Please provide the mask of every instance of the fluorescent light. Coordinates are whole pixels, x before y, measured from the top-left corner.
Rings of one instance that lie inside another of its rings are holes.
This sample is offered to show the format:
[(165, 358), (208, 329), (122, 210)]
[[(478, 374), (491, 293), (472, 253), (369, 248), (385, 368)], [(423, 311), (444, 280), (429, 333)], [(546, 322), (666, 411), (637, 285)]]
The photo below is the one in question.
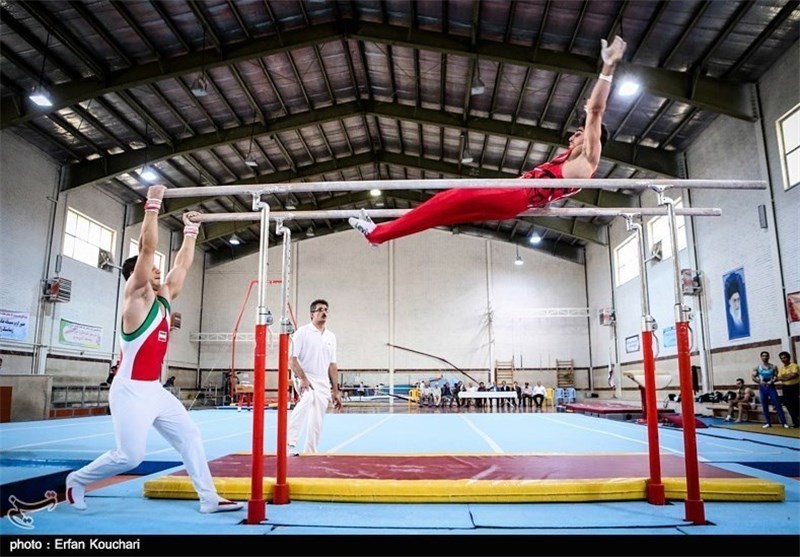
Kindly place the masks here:
[(196, 78), (193, 82), (191, 86), (191, 90), (192, 94), (196, 97), (204, 97), (208, 95), (208, 86), (207, 81), (204, 75), (199, 76), (201, 77)]
[(40, 107), (53, 107), (49, 92), (42, 86), (37, 86), (30, 95), (29, 98), (30, 100)]
[(140, 174), (141, 178), (149, 182), (155, 182), (158, 178), (157, 174), (155, 173), (149, 165), (145, 165), (142, 169), (139, 174)]
[(373, 197), (377, 197), (381, 195), (381, 190), (376, 188), (377, 189), (374, 189), (370, 190), (370, 195)]
[(485, 85), (480, 78), (478, 74), (474, 74), (471, 86), (471, 95), (482, 95), (485, 91)]
[(253, 168), (257, 168), (258, 167), (258, 163), (254, 157), (251, 156), (246, 159), (245, 160), (245, 164), (249, 167)]
[(542, 239), (539, 235), (538, 233), (533, 233), (529, 238), (529, 243), (534, 245), (540, 243)]
[(229, 243), (232, 245), (236, 246), (241, 244), (242, 242), (241, 238), (235, 233), (229, 238)]
[(640, 87), (639, 83), (630, 79), (626, 79), (622, 81), (619, 90), (619, 94), (622, 96), (630, 96), (634, 95), (638, 92)]

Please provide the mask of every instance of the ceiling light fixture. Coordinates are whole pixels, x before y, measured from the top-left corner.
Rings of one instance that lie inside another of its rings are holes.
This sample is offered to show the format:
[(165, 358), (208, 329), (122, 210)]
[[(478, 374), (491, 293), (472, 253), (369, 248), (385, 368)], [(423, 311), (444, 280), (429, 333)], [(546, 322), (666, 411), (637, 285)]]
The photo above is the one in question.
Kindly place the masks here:
[(519, 247), (517, 244), (516, 249), (516, 258), (514, 262), (515, 266), (520, 266), (524, 265), (524, 262), (520, 255), (519, 251)]
[(380, 189), (375, 188), (375, 189), (370, 190), (370, 195), (373, 197), (379, 197), (381, 194), (382, 193)]
[(309, 237), (313, 237), (315, 236), (315, 232), (313, 228), (314, 227), (309, 227), (306, 232), (306, 236)]
[(256, 121), (256, 117), (254, 113), (253, 123), (252, 121), (249, 146), (247, 155), (244, 162), (248, 167), (253, 168), (258, 168), (258, 162), (252, 154), (253, 145), (254, 139), (254, 130)]
[(540, 235), (538, 233), (534, 232), (529, 238), (529, 243), (535, 245), (540, 243), (542, 239)]
[(204, 97), (208, 95), (208, 83), (205, 75), (203, 74), (194, 80), (191, 86), (191, 91), (194, 96), (199, 98)]
[(197, 98), (208, 96), (208, 81), (205, 74), (205, 59), (206, 37), (206, 30), (204, 25), (203, 30), (203, 41), (201, 53), (201, 70), (200, 74), (193, 82), (190, 89), (192, 94)]
[(468, 139), (466, 135), (462, 133), (462, 139), (463, 147), (461, 155), (461, 163), (466, 164), (473, 163), (474, 159), (468, 148)]
[(40, 86), (35, 87), (32, 93), (30, 94), (29, 99), (39, 107), (52, 107), (53, 105), (49, 92), (43, 86), (39, 85)]
[(476, 60), (475, 67), (475, 72), (472, 79), (470, 92), (472, 96), (481, 95), (485, 92), (485, 85), (480, 78), (480, 70), (479, 61)]
[(47, 51), (49, 44), (50, 34), (48, 31), (43, 56), (42, 65), (40, 70), (38, 83), (29, 96), (29, 99), (38, 106), (43, 108), (52, 107), (53, 105), (49, 91), (43, 85), (45, 66), (46, 65)]
[(234, 232), (229, 239), (229, 243), (234, 246), (239, 246), (242, 242), (241, 238)]
[(155, 173), (150, 165), (144, 165), (139, 173), (140, 177), (148, 182), (155, 182), (158, 178), (157, 174)]
[(151, 183), (158, 180), (158, 176), (149, 162), (149, 123), (145, 118), (145, 128), (144, 141), (145, 159), (144, 164), (139, 172), (140, 177), (147, 182)]
[(619, 90), (619, 94), (622, 96), (632, 96), (639, 92), (640, 87), (639, 83), (629, 78), (626, 78), (621, 82)]

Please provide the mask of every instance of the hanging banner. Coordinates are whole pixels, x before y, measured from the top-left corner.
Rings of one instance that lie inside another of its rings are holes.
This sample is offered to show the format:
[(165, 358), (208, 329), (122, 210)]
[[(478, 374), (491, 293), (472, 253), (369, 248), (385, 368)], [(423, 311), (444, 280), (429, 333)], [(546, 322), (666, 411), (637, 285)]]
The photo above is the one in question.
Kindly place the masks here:
[(100, 348), (102, 340), (102, 327), (82, 324), (61, 319), (59, 330), (59, 343), (66, 345), (77, 346), (85, 348)]
[(22, 340), (26, 340), (28, 335), (28, 323), (30, 318), (30, 314), (26, 312), (14, 311), (0, 309), (0, 339)]

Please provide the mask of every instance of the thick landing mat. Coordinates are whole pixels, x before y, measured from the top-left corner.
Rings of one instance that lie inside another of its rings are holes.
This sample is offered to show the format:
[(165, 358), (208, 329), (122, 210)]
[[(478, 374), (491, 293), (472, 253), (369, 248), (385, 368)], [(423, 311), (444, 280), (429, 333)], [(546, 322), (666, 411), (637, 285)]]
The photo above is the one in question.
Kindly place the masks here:
[[(507, 455), (308, 455), (289, 458), (287, 478), (290, 498), (294, 500), (336, 502), (407, 502), (412, 503), (453, 502), (471, 503), (488, 502), (570, 502), (646, 500), (649, 474), (648, 454), (543, 455), (539, 454)], [(784, 485), (699, 463), (701, 497), (708, 501), (784, 501), (785, 495)], [(250, 496), (251, 455), (237, 453), (210, 462), (216, 486), (222, 496), (236, 500), (248, 500)], [(173, 474), (145, 481), (143, 495), (153, 498), (195, 499), (197, 495), (184, 469)], [(684, 460), (672, 455), (661, 455), (661, 473), (667, 499), (683, 500), (686, 496)], [(264, 498), (271, 501), (276, 475), (276, 456), (266, 454), (264, 463)]]
[[(642, 413), (642, 408), (639, 406), (635, 406), (627, 403), (610, 401), (596, 402), (569, 403), (565, 404), (566, 409), (573, 412), (599, 416), (609, 414), (631, 414), (632, 417), (639, 417)], [(673, 409), (658, 408), (658, 415), (676, 413)]]

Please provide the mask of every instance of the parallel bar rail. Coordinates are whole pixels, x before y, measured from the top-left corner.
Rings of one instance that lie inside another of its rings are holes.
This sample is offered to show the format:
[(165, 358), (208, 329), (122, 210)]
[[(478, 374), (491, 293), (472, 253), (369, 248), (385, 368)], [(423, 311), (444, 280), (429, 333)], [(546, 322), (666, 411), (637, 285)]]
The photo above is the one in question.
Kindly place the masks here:
[(767, 188), (766, 181), (745, 180), (655, 179), (644, 180), (626, 179), (525, 179), (518, 178), (507, 179), (458, 179), (421, 180), (389, 180), (310, 182), (192, 187), (170, 188), (164, 194), (164, 198), (220, 196), (228, 195), (297, 193), (381, 190), (420, 190), (499, 188), (532, 188), (547, 189), (560, 188), (644, 190), (654, 188), (695, 189), (733, 189), (762, 190)]
[[(630, 208), (538, 208), (525, 211), (520, 216), (557, 217), (588, 217), (607, 216), (616, 217), (630, 214), (647, 216), (666, 215), (667, 211), (665, 207), (645, 208)], [(276, 211), (270, 213), (270, 220), (315, 220), (344, 219), (362, 214), (358, 210), (322, 210), (318, 211), (300, 211), (296, 212)], [(244, 212), (238, 213), (202, 214), (194, 220), (201, 223), (210, 222), (255, 221), (260, 219), (260, 212)], [(721, 216), (722, 212), (720, 208), (684, 208), (675, 210), (675, 215), (686, 216)], [(408, 213), (412, 209), (367, 209), (367, 214), (373, 218), (396, 218)]]

